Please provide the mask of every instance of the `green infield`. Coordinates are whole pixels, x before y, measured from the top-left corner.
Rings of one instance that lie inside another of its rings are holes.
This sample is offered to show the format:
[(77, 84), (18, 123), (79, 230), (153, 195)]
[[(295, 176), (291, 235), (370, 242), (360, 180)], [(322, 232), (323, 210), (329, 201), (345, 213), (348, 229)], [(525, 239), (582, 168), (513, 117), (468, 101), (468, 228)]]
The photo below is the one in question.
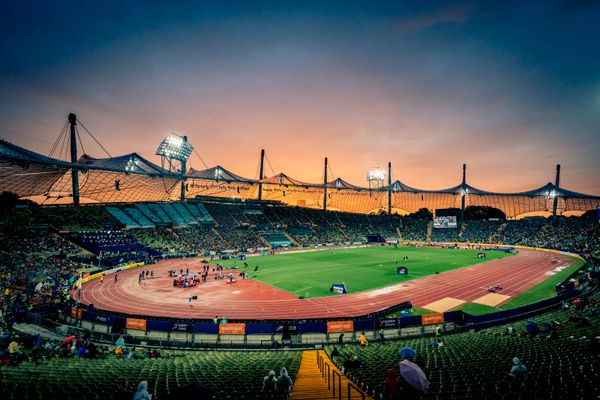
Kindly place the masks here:
[[(330, 286), (335, 283), (345, 283), (349, 293), (353, 293), (380, 288), (426, 276), (509, 256), (509, 253), (494, 251), (486, 252), (487, 259), (477, 259), (478, 250), (432, 248), (426, 247), (418, 248), (400, 246), (396, 248), (392, 246), (346, 249), (338, 249), (307, 252), (288, 253), (272, 256), (248, 257), (248, 275), (254, 279), (272, 286), (292, 293), (298, 296), (310, 297), (322, 297), (331, 295)], [(221, 263), (226, 267), (236, 266), (242, 268), (243, 263), (238, 260), (225, 260)], [(397, 266), (406, 266), (409, 272), (407, 276), (396, 275)], [(257, 274), (253, 272), (255, 265), (259, 266)], [(408, 256), (408, 261), (402, 262), (404, 256)]]

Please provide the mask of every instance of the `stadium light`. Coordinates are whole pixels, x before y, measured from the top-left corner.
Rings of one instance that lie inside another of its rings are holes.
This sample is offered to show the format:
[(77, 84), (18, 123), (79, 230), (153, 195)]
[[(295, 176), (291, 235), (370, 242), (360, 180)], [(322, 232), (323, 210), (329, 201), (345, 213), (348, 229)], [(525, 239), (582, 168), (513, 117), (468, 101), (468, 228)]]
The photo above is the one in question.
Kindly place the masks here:
[(128, 172), (132, 172), (139, 168), (137, 164), (139, 160), (137, 157), (131, 157), (128, 161), (126, 165), (125, 170)]
[(375, 167), (368, 170), (367, 177), (367, 181), (371, 182), (372, 181), (377, 181), (381, 182), (385, 181), (386, 175), (386, 174), (385, 170), (379, 167)]
[(192, 154), (193, 147), (187, 140), (186, 136), (182, 137), (172, 133), (167, 137), (162, 140), (156, 152), (156, 156), (157, 155), (168, 158), (177, 160), (181, 162), (186, 162)]

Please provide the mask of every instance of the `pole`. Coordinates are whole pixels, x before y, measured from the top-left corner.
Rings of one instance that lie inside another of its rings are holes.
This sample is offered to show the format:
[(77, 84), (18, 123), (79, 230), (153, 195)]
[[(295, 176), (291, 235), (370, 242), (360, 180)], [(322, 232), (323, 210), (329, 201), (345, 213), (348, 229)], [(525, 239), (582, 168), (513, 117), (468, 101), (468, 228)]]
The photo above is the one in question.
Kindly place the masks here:
[(323, 206), (323, 210), (326, 211), (327, 209), (327, 173), (328, 161), (327, 157), (325, 157), (324, 162), (324, 182), (323, 180), (324, 185), (324, 189)]
[(466, 164), (463, 164), (462, 184), (461, 185), (461, 222), (464, 221), (465, 209), (466, 186)]
[(391, 162), (388, 162), (388, 215), (391, 215), (392, 213), (392, 171)]
[[(71, 163), (77, 163), (78, 159), (77, 154), (77, 148), (76, 131), (77, 119), (75, 113), (70, 113), (68, 116), (68, 121), (70, 125), (70, 143)], [(80, 203), (79, 194), (79, 190), (78, 171), (74, 168), (71, 169), (72, 179), (72, 188), (73, 202), (74, 206), (78, 206)]]
[(557, 217), (558, 193), (560, 185), (560, 173), (561, 165), (557, 164), (556, 168), (556, 172), (553, 202), (553, 213), (552, 211), (554, 223), (555, 221), (556, 223)]
[(261, 149), (260, 161), (259, 178), (258, 199), (258, 200), (262, 200), (262, 181), (264, 177), (264, 162), (265, 150)]
[[(185, 177), (187, 170), (186, 161), (184, 160), (185, 161), (181, 161), (181, 169), (180, 174), (181, 184), (180, 201), (184, 202), (185, 198)], [(183, 136), (183, 142), (187, 142), (188, 140), (187, 136)]]

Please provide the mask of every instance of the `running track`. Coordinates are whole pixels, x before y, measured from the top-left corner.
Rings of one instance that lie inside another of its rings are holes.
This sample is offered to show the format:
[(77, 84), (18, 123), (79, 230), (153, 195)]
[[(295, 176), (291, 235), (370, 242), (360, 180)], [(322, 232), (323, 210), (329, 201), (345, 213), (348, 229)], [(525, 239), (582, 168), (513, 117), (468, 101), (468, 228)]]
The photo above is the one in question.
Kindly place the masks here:
[[(108, 275), (102, 285), (98, 279), (84, 285), (81, 295), (81, 303), (94, 304), (95, 308), (128, 314), (161, 317), (204, 319), (226, 315), (229, 320), (242, 319), (249, 320), (328, 318), (349, 317), (364, 315), (409, 300), (418, 308), (449, 296), (469, 302), (487, 294), (485, 288), (500, 282), (503, 289), (498, 293), (515, 297), (546, 279), (551, 270), (570, 265), (573, 260), (563, 255), (541, 251), (523, 250), (517, 255), (418, 279), (388, 287), (360, 293), (311, 299), (301, 299), (289, 293), (249, 279), (239, 280), (231, 286), (222, 280), (215, 281), (210, 274), (207, 283), (190, 289), (174, 288), (166, 270), (190, 267), (190, 271), (201, 271), (200, 260), (166, 260), (154, 265), (118, 272), (118, 282), (114, 282), (113, 275)], [(138, 275), (141, 269), (153, 269), (155, 278), (138, 283)], [(190, 293), (198, 296), (198, 300), (187, 302)]]

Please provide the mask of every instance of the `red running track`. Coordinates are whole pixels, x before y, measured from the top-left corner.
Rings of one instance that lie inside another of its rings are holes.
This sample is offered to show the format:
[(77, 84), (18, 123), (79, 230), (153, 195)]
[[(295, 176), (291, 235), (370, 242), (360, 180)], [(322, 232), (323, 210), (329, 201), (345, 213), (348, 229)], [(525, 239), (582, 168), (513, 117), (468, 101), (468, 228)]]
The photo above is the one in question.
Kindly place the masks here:
[[(517, 255), (418, 279), (384, 288), (352, 294), (319, 298), (301, 299), (289, 293), (250, 279), (239, 280), (231, 286), (223, 280), (215, 281), (210, 274), (208, 282), (190, 289), (175, 288), (167, 274), (170, 269), (190, 268), (190, 271), (202, 271), (200, 260), (165, 260), (154, 265), (118, 272), (118, 282), (114, 282), (113, 275), (108, 275), (103, 284), (95, 280), (84, 285), (81, 295), (81, 303), (94, 304), (95, 308), (121, 313), (146, 316), (201, 319), (210, 319), (216, 315), (225, 316), (229, 319), (243, 319), (250, 320), (327, 318), (350, 317), (368, 314), (405, 301), (411, 301), (417, 308), (448, 297), (469, 302), (487, 294), (486, 288), (499, 282), (503, 289), (497, 293), (515, 297), (546, 279), (553, 270), (570, 265), (572, 261), (569, 257), (549, 252), (523, 250)], [(153, 270), (155, 278), (138, 282), (139, 271), (147, 269)], [(197, 295), (199, 299), (188, 303), (189, 294)]]

